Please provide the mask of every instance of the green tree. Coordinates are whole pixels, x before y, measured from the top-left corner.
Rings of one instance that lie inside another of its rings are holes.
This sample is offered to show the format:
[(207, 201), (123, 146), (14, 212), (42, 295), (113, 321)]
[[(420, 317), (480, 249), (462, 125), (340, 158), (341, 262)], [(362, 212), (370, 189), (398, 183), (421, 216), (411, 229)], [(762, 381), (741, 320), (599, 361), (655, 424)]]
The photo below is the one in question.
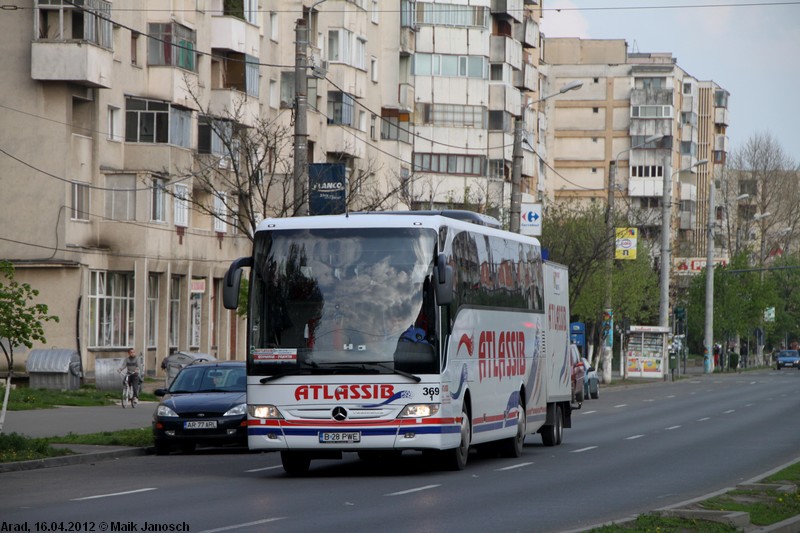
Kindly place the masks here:
[(26, 283), (20, 283), (14, 279), (14, 267), (9, 261), (0, 261), (0, 273), (5, 278), (5, 282), (0, 279), (0, 344), (8, 366), (3, 403), (0, 412), (0, 432), (2, 432), (7, 408), (13, 374), (14, 358), (14, 347), (23, 345), (30, 349), (34, 341), (45, 343), (44, 330), (44, 322), (49, 321), (58, 322), (58, 317), (48, 315), (48, 307), (41, 303), (33, 303), (39, 292)]

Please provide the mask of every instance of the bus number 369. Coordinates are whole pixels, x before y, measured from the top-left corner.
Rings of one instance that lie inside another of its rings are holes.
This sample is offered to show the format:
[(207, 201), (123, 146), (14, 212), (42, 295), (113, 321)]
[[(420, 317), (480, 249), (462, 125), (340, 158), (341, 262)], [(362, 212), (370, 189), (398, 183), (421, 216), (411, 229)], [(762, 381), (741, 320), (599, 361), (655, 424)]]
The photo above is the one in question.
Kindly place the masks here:
[(440, 391), (439, 387), (423, 387), (423, 396), (428, 397), (432, 400), (433, 400), (439, 396), (440, 392)]

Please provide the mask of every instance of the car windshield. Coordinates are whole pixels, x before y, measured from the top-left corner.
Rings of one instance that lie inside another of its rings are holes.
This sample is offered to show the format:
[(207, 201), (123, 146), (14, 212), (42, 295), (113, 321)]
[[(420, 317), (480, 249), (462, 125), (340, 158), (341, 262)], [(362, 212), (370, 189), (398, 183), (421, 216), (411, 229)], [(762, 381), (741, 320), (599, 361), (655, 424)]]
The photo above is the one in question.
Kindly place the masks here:
[(786, 350), (779, 352), (779, 357), (796, 358), (800, 356), (800, 352), (797, 351), (799, 350)]
[(182, 393), (225, 392), (246, 392), (246, 378), (244, 366), (221, 367), (217, 366), (188, 366), (181, 370), (169, 388), (171, 394)]

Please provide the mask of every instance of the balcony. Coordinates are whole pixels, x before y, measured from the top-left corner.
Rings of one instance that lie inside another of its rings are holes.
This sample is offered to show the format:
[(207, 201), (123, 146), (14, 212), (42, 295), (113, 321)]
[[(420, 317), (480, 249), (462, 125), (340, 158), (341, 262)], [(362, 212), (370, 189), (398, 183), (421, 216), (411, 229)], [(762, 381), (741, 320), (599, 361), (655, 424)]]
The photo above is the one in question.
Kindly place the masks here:
[(721, 152), (728, 152), (729, 139), (727, 135), (721, 134), (716, 134), (714, 144), (714, 151)]
[(729, 125), (729, 111), (727, 108), (717, 107), (714, 110), (714, 123), (718, 125), (725, 125), (725, 126)]
[(522, 22), (523, 12), (523, 0), (492, 0), (491, 5), (491, 14), (495, 16), (503, 16), (508, 18), (517, 22)]
[(401, 27), (400, 30), (400, 50), (399, 50), (401, 54), (413, 54), (416, 49), (416, 32), (413, 28), (407, 27)]
[(630, 178), (628, 185), (628, 192), (630, 197), (661, 197), (663, 193), (663, 178)]
[(259, 28), (234, 16), (213, 16), (211, 27), (211, 49), (217, 49), (230, 50), (258, 57), (259, 55)]
[(513, 86), (523, 91), (535, 91), (538, 87), (538, 76), (539, 72), (535, 64), (529, 63), (523, 63), (521, 70), (514, 70), (512, 73), (512, 82)]
[(632, 89), (630, 98), (631, 106), (650, 105), (664, 105), (673, 106), (673, 89), (655, 89), (649, 88), (647, 89)]
[(490, 55), (489, 59), (491, 63), (506, 63), (515, 69), (520, 69), (522, 64), (522, 45), (518, 42), (509, 37), (501, 35), (492, 35), (490, 43)]
[(413, 113), (415, 105), (415, 89), (414, 85), (407, 83), (401, 83), (398, 87), (398, 102), (401, 110)]
[(522, 23), (515, 24), (513, 30), (513, 35), (514, 39), (520, 42), (524, 48), (537, 48), (539, 45), (539, 37), (540, 33), (539, 29), (539, 25), (532, 17), (525, 17)]
[(366, 158), (365, 147), (368, 143), (367, 134), (356, 129), (346, 126), (329, 126), (326, 131), (326, 141), (323, 145), (327, 154), (335, 154), (336, 157), (353, 158)]
[(519, 114), (521, 103), (521, 95), (518, 90), (505, 84), (491, 84), (489, 87), (489, 111), (505, 111), (515, 116)]
[[(152, 66), (148, 68), (149, 74), (147, 81), (147, 93), (149, 97), (162, 100), (183, 106), (190, 109), (199, 109), (191, 92), (192, 90), (191, 86), (197, 87), (197, 74), (176, 67), (168, 66)], [(188, 86), (186, 77), (193, 81), (189, 81)]]
[(40, 40), (32, 43), (31, 56), (31, 75), (34, 80), (43, 81), (55, 81), (70, 82), (89, 87), (100, 88), (111, 88), (112, 84), (113, 52), (85, 41), (46, 41)]
[(240, 91), (232, 89), (212, 89), (209, 111), (211, 115), (219, 117), (235, 117), (236, 121), (247, 126), (255, 126), (258, 120), (260, 108), (260, 103), (257, 97), (250, 96)]

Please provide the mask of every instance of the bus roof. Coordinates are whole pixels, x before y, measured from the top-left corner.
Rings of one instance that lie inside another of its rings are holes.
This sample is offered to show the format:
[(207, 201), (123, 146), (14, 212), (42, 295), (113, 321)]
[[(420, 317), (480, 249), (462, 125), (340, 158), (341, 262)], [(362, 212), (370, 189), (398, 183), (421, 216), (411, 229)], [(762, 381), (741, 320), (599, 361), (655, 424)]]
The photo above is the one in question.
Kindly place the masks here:
[(511, 233), (502, 229), (498, 220), (491, 217), (464, 210), (443, 210), (441, 211), (397, 211), (375, 212), (355, 212), (344, 214), (264, 219), (258, 226), (257, 232), (284, 229), (363, 227), (405, 227), (414, 226), (436, 229), (445, 226), (481, 233), (515, 238), (539, 246), (537, 238)]

